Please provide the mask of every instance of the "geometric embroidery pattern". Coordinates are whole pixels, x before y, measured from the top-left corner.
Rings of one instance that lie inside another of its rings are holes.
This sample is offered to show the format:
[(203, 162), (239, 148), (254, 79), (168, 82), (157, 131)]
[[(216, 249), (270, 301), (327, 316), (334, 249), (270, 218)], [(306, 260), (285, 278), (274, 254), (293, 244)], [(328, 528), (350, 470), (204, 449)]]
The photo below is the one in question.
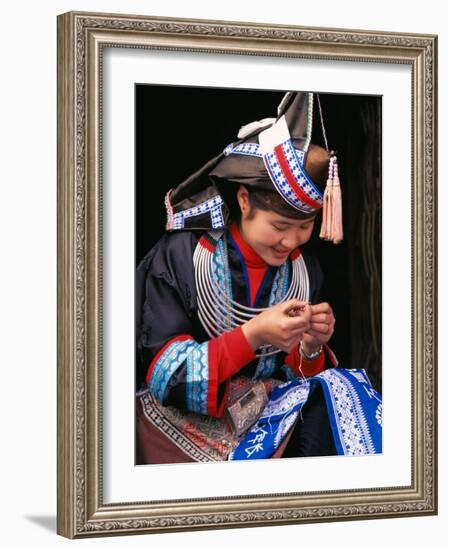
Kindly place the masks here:
[(296, 381), (292, 384), (283, 384), (274, 390), (269, 401), (258, 420), (249, 430), (237, 448), (230, 453), (229, 460), (240, 460), (270, 458), (280, 444), (300, 413), (300, 410), (309, 397), (309, 384)]
[(268, 172), (276, 189), (281, 195), (290, 205), (299, 210), (306, 213), (312, 213), (321, 207), (323, 202), (323, 197), (321, 192), (317, 188), (307, 174), (300, 159), (292, 143), (291, 138), (277, 147), (272, 152), (265, 154), (263, 158)]
[(270, 399), (258, 420), (246, 434), (238, 446), (229, 456), (229, 460), (237, 460), (270, 458), (284, 438), (288, 430), (299, 415), (302, 408), (309, 398), (310, 392), (316, 384), (321, 384), (324, 394), (336, 449), (338, 455), (360, 455), (373, 454), (382, 452), (382, 418), (381, 397), (371, 385), (368, 378), (362, 369), (351, 370), (331, 368), (309, 379), (297, 378), (280, 386), (273, 390)]
[(260, 151), (260, 145), (257, 143), (244, 143), (234, 146), (232, 142), (231, 144), (226, 147), (223, 152), (224, 156), (228, 156), (231, 154), (237, 154), (262, 157), (262, 153)]
[[(329, 395), (334, 409), (334, 413), (337, 421), (336, 423), (342, 448), (341, 454), (353, 456), (357, 455), (372, 454), (376, 452), (372, 439), (366, 416), (363, 412), (359, 395), (352, 384), (349, 382), (348, 378), (342, 375), (339, 369), (332, 369), (317, 376), (325, 382), (329, 389)], [(332, 372), (332, 376), (327, 375)]]
[(216, 311), (217, 319), (216, 319), (221, 328), (221, 331), (224, 332), (232, 329), (231, 318), (232, 282), (228, 260), (226, 246), (222, 237), (218, 241), (214, 252), (212, 265), (214, 272), (213, 277), (221, 290), (222, 297), (226, 301), (225, 310)]
[(289, 263), (285, 262), (279, 267), (273, 281), (272, 289), (270, 294), (269, 303), (270, 307), (276, 304), (281, 302), (286, 295), (287, 294), (290, 282), (289, 279)]
[(208, 408), (208, 387), (209, 379), (208, 356), (208, 341), (200, 345), (191, 338), (182, 342), (178, 341), (170, 344), (155, 364), (148, 387), (152, 395), (161, 403), (163, 402), (165, 393), (169, 380), (181, 365), (186, 361), (186, 402), (187, 408), (193, 412), (207, 414)]
[(184, 229), (186, 219), (200, 215), (209, 212), (211, 219), (211, 228), (216, 229), (225, 226), (222, 207), (224, 203), (221, 196), (218, 195), (203, 202), (198, 205), (183, 211), (174, 214), (170, 211), (169, 220), (167, 227), (168, 230), (179, 230)]
[[(263, 156), (259, 143), (244, 143), (234, 146), (232, 142), (231, 144), (226, 147), (223, 152), (224, 156), (228, 156), (231, 154), (238, 154), (243, 155), (254, 156), (262, 158)], [(297, 157), (298, 157), (300, 162), (303, 163), (305, 155), (304, 151), (300, 149), (295, 149)]]
[(186, 402), (188, 410), (207, 415), (208, 409), (208, 342), (201, 344), (196, 344), (194, 348), (187, 358), (186, 381), (187, 385), (186, 394)]
[(167, 348), (154, 365), (154, 367), (149, 384), (149, 389), (154, 397), (162, 403), (167, 385), (171, 377), (183, 363), (192, 349), (193, 339), (180, 342), (175, 342), (167, 347)]
[(295, 385), (288, 389), (288, 384), (284, 384), (287, 389), (288, 390), (277, 399), (273, 399), (268, 403), (261, 416), (261, 419), (279, 417), (283, 417), (293, 408), (299, 403), (303, 404), (307, 401), (309, 390), (309, 384), (301, 384)]
[(382, 402), (377, 405), (376, 412), (376, 419), (378, 423), (382, 428), (383, 424), (382, 407)]

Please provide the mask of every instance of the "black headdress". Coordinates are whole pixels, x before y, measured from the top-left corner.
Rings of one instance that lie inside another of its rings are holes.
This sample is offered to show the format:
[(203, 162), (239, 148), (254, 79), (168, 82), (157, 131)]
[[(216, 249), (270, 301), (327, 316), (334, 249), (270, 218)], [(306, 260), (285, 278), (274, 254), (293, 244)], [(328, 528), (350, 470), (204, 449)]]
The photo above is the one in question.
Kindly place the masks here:
[(306, 217), (310, 217), (323, 208), (323, 222), (320, 236), (334, 242), (342, 241), (341, 199), (336, 158), (333, 153), (310, 143), (312, 134), (314, 93), (288, 92), (279, 106), (276, 118), (269, 118), (250, 123), (240, 129), (237, 140), (226, 147), (222, 153), (212, 159), (178, 186), (168, 192), (165, 199), (167, 212), (167, 230), (196, 229), (218, 229), (227, 225), (229, 210), (220, 191), (223, 182), (231, 182), (266, 191), (279, 193), (290, 206)]

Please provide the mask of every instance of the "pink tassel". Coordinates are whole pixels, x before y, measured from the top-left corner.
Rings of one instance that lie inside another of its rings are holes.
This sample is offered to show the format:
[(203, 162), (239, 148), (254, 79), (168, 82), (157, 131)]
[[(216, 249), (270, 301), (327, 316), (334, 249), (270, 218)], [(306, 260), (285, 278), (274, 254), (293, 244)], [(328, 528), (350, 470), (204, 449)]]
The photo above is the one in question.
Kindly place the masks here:
[(323, 197), (322, 218), (322, 222), (320, 232), (320, 238), (325, 239), (327, 238), (327, 227), (328, 205), (328, 201), (329, 191), (327, 186), (326, 186)]
[(323, 197), (322, 224), (320, 234), (320, 238), (331, 241), (335, 244), (341, 243), (343, 236), (342, 213), (342, 203), (340, 182), (338, 172), (338, 167), (336, 157), (334, 156), (330, 158), (329, 167), (329, 173)]
[(325, 190), (323, 196), (322, 223), (320, 233), (320, 238), (328, 241), (331, 229), (332, 200), (332, 193), (331, 193), (333, 178), (333, 156), (329, 163), (329, 170), (328, 177)]
[(335, 159), (334, 166), (333, 183), (332, 192), (333, 196), (332, 205), (332, 226), (331, 230), (330, 239), (335, 244), (340, 243), (343, 239), (342, 209), (342, 204), (341, 189), (339, 177), (338, 172), (338, 166)]
[(328, 190), (328, 204), (327, 211), (326, 232), (326, 240), (331, 240), (332, 227), (333, 221), (333, 183), (332, 180)]

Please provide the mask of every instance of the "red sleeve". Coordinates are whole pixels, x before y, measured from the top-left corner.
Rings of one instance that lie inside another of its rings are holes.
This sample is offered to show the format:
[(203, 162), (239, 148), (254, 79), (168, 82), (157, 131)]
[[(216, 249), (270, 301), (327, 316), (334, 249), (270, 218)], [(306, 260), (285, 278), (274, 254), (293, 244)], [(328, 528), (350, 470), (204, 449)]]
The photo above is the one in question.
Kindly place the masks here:
[(304, 376), (309, 377), (317, 375), (325, 369), (325, 359), (323, 350), (317, 358), (311, 361), (306, 360), (304, 357), (301, 357), (298, 347), (297, 347), (289, 353), (285, 359), (285, 363), (292, 371), (295, 376), (298, 377)]
[(208, 401), (208, 414), (211, 416), (220, 416), (222, 412), (227, 399), (228, 387), (220, 402), (218, 402), (218, 386), (230, 378), (248, 363), (255, 359), (256, 356), (249, 344), (240, 326), (233, 330), (225, 333), (209, 341), (208, 351), (209, 353), (209, 378)]
[(231, 331), (226, 332), (209, 342), (209, 352), (215, 356), (217, 364), (217, 382), (219, 384), (230, 378), (247, 364), (254, 360), (256, 356), (249, 344), (240, 326)]

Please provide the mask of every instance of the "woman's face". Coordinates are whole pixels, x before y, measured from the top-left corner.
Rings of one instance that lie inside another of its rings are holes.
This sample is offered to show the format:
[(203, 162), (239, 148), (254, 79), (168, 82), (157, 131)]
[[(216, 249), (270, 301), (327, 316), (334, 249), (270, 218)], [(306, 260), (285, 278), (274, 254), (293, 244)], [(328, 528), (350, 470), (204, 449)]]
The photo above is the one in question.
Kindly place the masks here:
[(292, 251), (296, 248), (304, 244), (310, 239), (313, 229), (315, 216), (302, 220), (293, 219), (280, 215), (273, 211), (267, 211), (251, 208), (247, 191), (241, 187), (237, 195), (242, 213), (240, 228), (243, 239), (268, 265), (277, 266), (285, 262)]

